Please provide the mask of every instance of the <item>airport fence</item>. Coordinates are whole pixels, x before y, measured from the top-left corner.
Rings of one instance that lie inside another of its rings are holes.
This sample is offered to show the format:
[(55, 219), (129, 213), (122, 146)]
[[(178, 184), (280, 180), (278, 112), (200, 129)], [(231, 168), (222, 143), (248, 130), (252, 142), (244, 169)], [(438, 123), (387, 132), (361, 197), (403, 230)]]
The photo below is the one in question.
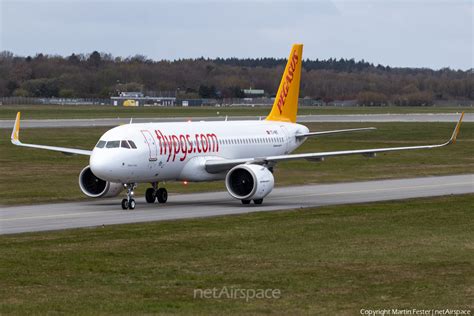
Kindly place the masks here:
[(45, 98), (23, 97), (0, 97), (0, 105), (111, 105), (111, 99), (89, 98)]
[[(0, 105), (91, 105), (112, 106), (114, 102), (109, 98), (46, 98), (24, 97), (0, 97)], [(235, 98), (213, 99), (176, 99), (174, 103), (166, 106), (200, 106), (233, 107), (247, 107), (270, 106), (274, 103), (274, 98), (266, 97), (257, 97), (255, 98)], [(299, 98), (299, 106), (324, 106), (349, 107), (358, 106), (357, 100), (335, 100), (328, 102), (310, 98)], [(432, 106), (439, 107), (443, 107), (474, 106), (474, 100), (434, 100)], [(389, 103), (386, 105), (395, 106)], [(158, 106), (165, 106), (163, 105), (155, 105)], [(147, 106), (153, 106), (148, 104)]]

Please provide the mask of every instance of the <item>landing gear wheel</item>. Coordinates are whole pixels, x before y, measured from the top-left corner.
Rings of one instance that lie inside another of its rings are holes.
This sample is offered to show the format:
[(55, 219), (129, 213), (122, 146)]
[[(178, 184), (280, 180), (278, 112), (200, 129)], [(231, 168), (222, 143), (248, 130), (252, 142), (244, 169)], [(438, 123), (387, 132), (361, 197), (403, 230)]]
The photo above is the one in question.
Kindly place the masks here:
[(135, 187), (136, 189), (136, 184), (134, 183), (127, 183), (129, 184), (124, 184), (125, 189), (126, 187), (127, 193), (127, 198), (123, 199), (121, 203), (122, 209), (126, 210), (127, 209), (134, 209), (136, 205), (136, 203), (134, 199), (133, 200), (134, 192)]
[(129, 203), (127, 199), (123, 199), (121, 203), (122, 209), (124, 210), (128, 209), (129, 205)]
[(263, 203), (263, 199), (256, 199), (252, 201), (255, 203), (253, 204), (260, 205)]
[(154, 203), (156, 199), (156, 193), (154, 188), (148, 188), (145, 195), (147, 203)]
[(156, 193), (157, 198), (159, 203), (165, 203), (167, 202), (168, 194), (166, 189), (164, 188), (159, 188)]
[(241, 203), (245, 205), (246, 205), (250, 204), (251, 200), (241, 200)]

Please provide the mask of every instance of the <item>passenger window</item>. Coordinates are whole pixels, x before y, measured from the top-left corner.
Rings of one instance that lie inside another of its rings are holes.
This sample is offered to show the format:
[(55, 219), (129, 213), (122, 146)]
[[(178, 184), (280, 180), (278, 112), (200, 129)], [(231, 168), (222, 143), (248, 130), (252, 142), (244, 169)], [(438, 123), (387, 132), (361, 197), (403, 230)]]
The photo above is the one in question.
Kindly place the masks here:
[(106, 141), (101, 140), (97, 143), (96, 147), (99, 148), (104, 148), (105, 144), (106, 146)]
[(130, 149), (130, 147), (127, 141), (123, 140), (121, 142), (121, 148), (125, 148)]
[(132, 140), (128, 140), (128, 144), (129, 143), (131, 148), (136, 149), (137, 147), (133, 141)]
[(106, 148), (119, 148), (120, 144), (120, 141), (108, 141), (106, 145)]

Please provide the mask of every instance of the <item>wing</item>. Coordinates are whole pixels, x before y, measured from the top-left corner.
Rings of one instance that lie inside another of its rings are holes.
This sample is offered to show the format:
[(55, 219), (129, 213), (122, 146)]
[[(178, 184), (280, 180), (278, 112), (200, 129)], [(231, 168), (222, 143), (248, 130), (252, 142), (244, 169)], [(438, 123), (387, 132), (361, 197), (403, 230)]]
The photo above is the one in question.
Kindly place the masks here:
[(336, 151), (328, 152), (312, 153), (294, 154), (274, 156), (250, 158), (234, 159), (220, 159), (222, 160), (213, 159), (206, 161), (206, 170), (210, 173), (217, 173), (226, 171), (237, 165), (246, 163), (249, 164), (266, 164), (299, 159), (303, 159), (321, 161), (326, 157), (360, 154), (371, 157), (375, 157), (377, 153), (409, 150), (428, 149), (443, 147), (455, 143), (459, 132), (464, 113), (463, 112), (450, 138), (447, 142), (441, 144), (431, 145), (414, 146), (398, 147), (380, 148), (356, 150)]
[(76, 154), (81, 155), (86, 155), (90, 156), (92, 152), (88, 150), (76, 149), (60, 147), (48, 146), (32, 144), (26, 144), (22, 143), (19, 139), (20, 123), (20, 112), (18, 112), (16, 118), (15, 122), (11, 136), (11, 141), (13, 145), (20, 146), (48, 150), (61, 152), (67, 155), (72, 155)]
[(311, 136), (316, 136), (334, 134), (347, 132), (364, 131), (370, 130), (374, 130), (377, 128), (373, 127), (369, 127), (365, 128), (348, 129), (336, 130), (327, 131), (315, 132), (311, 132), (302, 134), (298, 134), (297, 133), (296, 138), (303, 138)]

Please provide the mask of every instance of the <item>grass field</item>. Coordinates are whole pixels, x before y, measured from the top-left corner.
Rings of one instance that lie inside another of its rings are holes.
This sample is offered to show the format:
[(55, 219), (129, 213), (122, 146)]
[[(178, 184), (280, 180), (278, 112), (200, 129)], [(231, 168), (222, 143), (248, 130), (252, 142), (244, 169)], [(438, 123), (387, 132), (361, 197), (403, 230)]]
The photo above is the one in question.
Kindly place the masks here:
[[(277, 186), (285, 185), (319, 183), (392, 178), (469, 173), (474, 172), (474, 123), (463, 123), (457, 144), (440, 149), (382, 154), (373, 159), (360, 156), (334, 157), (323, 162), (294, 161), (277, 164), (275, 176)], [(80, 156), (69, 157), (58, 153), (18, 147), (10, 144), (10, 130), (0, 130), (0, 204), (8, 204), (50, 202), (81, 199), (86, 197), (81, 193), (77, 183), (78, 175), (82, 168), (88, 164), (88, 157)], [(454, 127), (454, 123), (378, 123), (369, 125), (378, 127), (377, 131), (342, 134), (309, 139), (297, 152), (309, 152), (422, 144), (439, 143), (448, 139)], [(60, 129), (25, 129), (21, 131), (21, 139), (25, 142), (89, 149), (93, 147), (97, 140), (108, 128), (62, 128)], [(190, 183), (186, 186), (181, 183), (166, 183), (169, 193), (182, 192), (193, 192), (207, 190), (225, 190), (223, 181), (208, 183)], [(308, 125), (311, 130), (323, 130), (369, 126), (368, 123), (312, 123)], [(136, 192), (141, 197), (148, 185), (141, 184)]]
[[(167, 314), (176, 313), (192, 315), (261, 314), (298, 315), (359, 315), (361, 309), (474, 309), (474, 236), (472, 232), (474, 194), (403, 201), (327, 207), (313, 209), (151, 223), (4, 236), (0, 236), (0, 281), (0, 314), (73, 314), (77, 315), (104, 314)], [(225, 287), (243, 289), (278, 289), (282, 292), (278, 299), (208, 299), (194, 298), (194, 289), (221, 289)]]
[[(212, 107), (139, 107), (135, 108), (127, 107), (97, 106), (63, 106), (41, 105), (2, 105), (0, 108), (0, 119), (14, 119), (17, 112), (21, 110), (23, 119), (47, 119), (100, 118), (160, 117), (170, 116), (174, 117), (219, 116), (267, 116), (270, 110), (270, 106), (266, 107), (224, 107), (220, 108)], [(474, 113), (474, 107), (348, 107), (344, 108), (340, 107), (300, 107), (298, 115), (318, 114), (322, 115), (327, 114), (369, 114), (392, 113), (455, 113), (464, 111)]]

